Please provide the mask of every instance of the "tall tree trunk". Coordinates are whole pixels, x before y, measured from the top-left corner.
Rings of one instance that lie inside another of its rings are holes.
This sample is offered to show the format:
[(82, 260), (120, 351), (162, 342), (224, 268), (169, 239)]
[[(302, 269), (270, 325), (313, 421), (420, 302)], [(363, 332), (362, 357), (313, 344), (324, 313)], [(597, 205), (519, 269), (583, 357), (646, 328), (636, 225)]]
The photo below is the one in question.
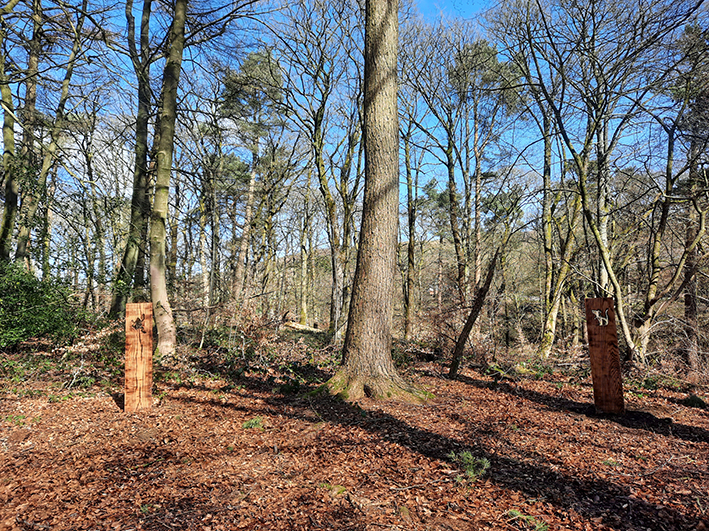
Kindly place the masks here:
[(599, 272), (600, 296), (605, 297), (610, 290), (610, 274), (609, 270), (612, 259), (609, 230), (610, 214), (610, 171), (608, 159), (608, 147), (607, 132), (608, 124), (600, 124), (597, 130), (597, 180), (598, 184), (597, 195), (597, 220), (599, 240), (599, 245), (607, 251), (607, 259), (600, 258), (598, 266)]
[(308, 322), (308, 302), (309, 284), (312, 290), (312, 285), (308, 283), (308, 266), (310, 259), (309, 245), (310, 240), (309, 236), (311, 229), (310, 198), (310, 190), (312, 173), (309, 169), (308, 174), (304, 202), (304, 214), (302, 218), (301, 229), (299, 236), (300, 257), (299, 290), (299, 323), (306, 326)]
[(482, 309), (488, 292), (493, 280), (497, 261), (501, 251), (499, 248), (493, 257), (489, 266), (484, 283), (478, 290), (475, 296), (470, 312), (462, 330), (456, 342), (449, 371), (448, 377), (452, 379), (456, 378), (459, 370), (466, 343)]
[[(12, 244), (18, 208), (19, 185), (17, 172), (21, 169), (17, 166), (15, 139), (15, 107), (9, 80), (5, 71), (6, 59), (4, 54), (6, 34), (6, 23), (3, 19), (0, 27), (0, 93), (3, 111), (3, 156), (2, 160), (4, 176), (4, 184), (5, 198), (2, 219), (0, 223), (0, 262), (9, 262), (12, 254)], [(0, 19), (11, 13), (20, 0), (11, 0), (0, 9)], [(28, 68), (29, 77), (27, 82), (26, 107), (32, 105), (30, 84), (36, 81), (30, 73)], [(33, 36), (33, 43), (39, 39), (36, 30)], [(32, 66), (32, 46), (28, 67)]]
[(253, 209), (255, 201), (256, 170), (256, 166), (258, 159), (258, 154), (254, 151), (252, 154), (252, 168), (251, 168), (247, 198), (244, 216), (244, 222), (242, 230), (238, 255), (236, 261), (233, 284), (233, 300), (240, 305), (246, 278), (246, 265), (248, 262), (248, 257), (253, 219)]
[[(15, 142), (14, 131), (15, 125), (13, 96), (5, 72), (5, 61), (4, 54), (0, 54), (0, 88), (4, 118), (3, 125), (3, 163), (5, 194), (5, 198), (2, 221), (0, 227), (0, 262), (9, 262), (12, 250), (13, 235), (17, 213), (19, 188), (17, 176), (17, 162), (15, 156)], [(0, 51), (4, 40), (4, 24), (0, 29)]]
[(343, 351), (343, 366), (329, 382), (330, 390), (356, 400), (364, 395), (376, 397), (414, 397), (411, 391), (397, 373), (391, 356), (393, 304), (395, 286), (398, 215), (398, 130), (397, 95), (398, 0), (367, 0), (365, 20), (364, 127), (365, 157), (365, 187), (361, 230), (348, 324)]
[(207, 236), (206, 232), (207, 220), (207, 209), (204, 197), (200, 198), (199, 235), (198, 251), (201, 274), (202, 305), (205, 309), (209, 307), (210, 303), (209, 298), (209, 287), (210, 281), (209, 276), (209, 272), (207, 264)]
[[(477, 146), (477, 141), (476, 139), (475, 155), (476, 159), (475, 168), (474, 207), (474, 279), (473, 277), (474, 286), (477, 288), (481, 280), (482, 270), (482, 223), (481, 219), (482, 201), (482, 166), (481, 155)], [(476, 136), (477, 134), (477, 126), (476, 128)]]
[(547, 358), (551, 353), (556, 334), (556, 330), (560, 305), (568, 277), (571, 270), (571, 259), (576, 248), (575, 231), (580, 218), (581, 204), (580, 196), (576, 196), (570, 208), (567, 238), (561, 241), (560, 256), (560, 263), (555, 275), (553, 275), (553, 282), (549, 294), (549, 306), (546, 312), (542, 336), (538, 352), (540, 357)]
[[(174, 201), (175, 207), (171, 222), (169, 224), (170, 246), (167, 252), (167, 280), (169, 288), (174, 292), (178, 289), (178, 275), (177, 270), (180, 229), (180, 225), (177, 217), (182, 201), (182, 189), (178, 183), (175, 187)], [(192, 241), (188, 247), (186, 235), (189, 232), (190, 239), (193, 231), (183, 228), (182, 232), (184, 247), (188, 248), (187, 253), (192, 249)], [(136, 289), (139, 285), (137, 275), (139, 270), (140, 260), (139, 254), (139, 261), (136, 267)], [(186, 258), (183, 263), (186, 264), (193, 264), (192, 260)], [(185, 275), (185, 280), (187, 283), (190, 275)], [(186, 286), (183, 286), (183, 293), (186, 292)]]
[[(544, 314), (545, 319), (549, 314), (552, 303), (552, 285), (554, 273), (553, 250), (553, 223), (552, 210), (553, 196), (551, 188), (552, 150), (551, 121), (547, 113), (543, 113), (542, 132), (544, 147), (543, 179), (542, 202), (542, 219), (541, 221), (542, 229), (544, 260), (545, 265), (543, 287)], [(543, 332), (546, 333), (546, 325)]]
[(132, 12), (133, 0), (127, 0), (125, 11), (128, 27), (128, 44), (129, 52), (138, 83), (138, 105), (135, 130), (135, 155), (130, 220), (123, 256), (114, 283), (110, 315), (116, 317), (123, 314), (131, 289), (131, 283), (135, 280), (136, 287), (144, 287), (144, 272), (138, 266), (140, 261), (145, 255), (144, 243), (147, 235), (147, 224), (150, 207), (148, 196), (149, 181), (148, 160), (148, 129), (151, 99), (150, 94), (150, 56), (149, 29), (152, 0), (144, 0), (142, 11), (140, 33), (140, 50), (137, 49), (135, 41), (135, 24)]
[(446, 162), (448, 177), (449, 211), (449, 215), (451, 230), (451, 234), (453, 238), (457, 267), (457, 285), (461, 299), (464, 300), (466, 291), (468, 272), (468, 267), (463, 244), (459, 227), (460, 210), (456, 185), (455, 180), (455, 165), (453, 139), (449, 131), (448, 144), (446, 150)]
[(415, 256), (416, 236), (415, 232), (417, 209), (415, 194), (411, 155), (411, 141), (410, 134), (405, 136), (404, 140), (406, 183), (407, 181), (407, 221), (408, 225), (407, 264), (404, 294), (405, 339), (410, 340), (414, 334), (414, 323), (416, 311), (416, 269)]
[(325, 204), (327, 232), (330, 249), (331, 272), (332, 276), (330, 300), (330, 315), (328, 333), (331, 342), (335, 342), (340, 340), (340, 325), (343, 302), (344, 290), (343, 286), (344, 280), (344, 271), (342, 262), (337, 205), (329, 187), (328, 176), (325, 167), (322, 125), (322, 118), (319, 113), (316, 123), (313, 144), (314, 148), (315, 165), (319, 184), (319, 188)]
[[(694, 378), (701, 373), (698, 326), (697, 285), (696, 276), (699, 254), (695, 246), (687, 257), (684, 269), (684, 281), (685, 286), (684, 301), (684, 314), (686, 341), (685, 358), (689, 368), (690, 376)], [(700, 182), (699, 177), (699, 166), (698, 162), (699, 152), (698, 140), (692, 139), (690, 147), (689, 194), (694, 199), (698, 195)], [(699, 217), (693, 200), (687, 201), (687, 224), (685, 242), (686, 247), (690, 248), (697, 239), (699, 231)]]
[(185, 29), (187, 14), (187, 0), (175, 0), (174, 13), (168, 40), (168, 52), (163, 74), (162, 94), (163, 98), (159, 125), (160, 141), (158, 145), (156, 182), (150, 230), (150, 265), (151, 293), (155, 319), (158, 331), (158, 351), (162, 357), (171, 357), (174, 353), (176, 345), (176, 330), (173, 316), (168, 297), (166, 277), (166, 229), (169, 204), (168, 205), (173, 156), (175, 127), (177, 111), (177, 95), (185, 38)]
[(212, 305), (218, 300), (217, 293), (220, 288), (221, 271), (220, 273), (221, 263), (219, 250), (220, 248), (220, 219), (214, 175), (210, 171), (209, 193), (210, 205), (211, 247), (210, 251), (211, 265), (209, 280), (209, 304)]
[[(685, 273), (684, 315), (686, 339), (685, 356), (689, 368), (690, 376), (695, 377), (701, 373), (701, 364), (699, 347), (697, 293), (696, 270), (698, 263), (698, 253), (696, 249), (689, 254), (685, 267)], [(696, 215), (692, 215), (688, 224), (686, 238), (687, 245), (691, 245), (695, 240), (697, 236), (697, 230)]]

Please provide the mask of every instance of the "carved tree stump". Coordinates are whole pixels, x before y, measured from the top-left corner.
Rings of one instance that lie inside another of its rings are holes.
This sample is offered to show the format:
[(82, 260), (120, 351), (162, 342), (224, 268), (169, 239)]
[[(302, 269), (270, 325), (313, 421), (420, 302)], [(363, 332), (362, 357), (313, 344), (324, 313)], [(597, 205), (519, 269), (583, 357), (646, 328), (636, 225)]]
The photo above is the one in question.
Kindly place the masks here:
[(618, 340), (613, 302), (613, 298), (594, 298), (585, 300), (585, 305), (589, 347), (595, 406), (598, 411), (603, 413), (618, 414), (624, 413), (624, 403), (619, 353)]
[(152, 303), (131, 303), (126, 305), (126, 336), (125, 359), (125, 391), (124, 412), (129, 413), (152, 408), (152, 361), (153, 341), (152, 337), (153, 323), (153, 312)]

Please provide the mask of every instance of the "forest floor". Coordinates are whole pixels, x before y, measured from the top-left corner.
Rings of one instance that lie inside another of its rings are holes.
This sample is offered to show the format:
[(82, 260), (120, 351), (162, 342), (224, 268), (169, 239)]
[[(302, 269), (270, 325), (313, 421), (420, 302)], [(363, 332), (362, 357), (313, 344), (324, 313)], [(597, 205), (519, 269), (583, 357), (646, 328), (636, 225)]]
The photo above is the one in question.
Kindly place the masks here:
[(156, 367), (153, 409), (135, 415), (122, 411), (120, 372), (119, 332), (62, 351), (46, 352), (34, 347), (0, 356), (0, 530), (338, 530), (709, 530), (709, 410), (690, 406), (689, 391), (707, 399), (707, 388), (689, 390), (651, 378), (625, 383), (626, 415), (614, 417), (595, 414), (592, 387), (587, 371), (572, 373), (525, 368), (476, 371), (466, 367), (457, 381), (445, 379), (445, 367), (438, 362), (412, 361), (402, 369), (411, 382), (436, 396), (424, 405), (364, 400), (352, 404), (313, 390), (330, 375), (337, 356), (333, 350), (312, 348), (300, 337), (270, 344), (270, 359), (244, 365), (193, 350), (188, 361), (170, 370)]

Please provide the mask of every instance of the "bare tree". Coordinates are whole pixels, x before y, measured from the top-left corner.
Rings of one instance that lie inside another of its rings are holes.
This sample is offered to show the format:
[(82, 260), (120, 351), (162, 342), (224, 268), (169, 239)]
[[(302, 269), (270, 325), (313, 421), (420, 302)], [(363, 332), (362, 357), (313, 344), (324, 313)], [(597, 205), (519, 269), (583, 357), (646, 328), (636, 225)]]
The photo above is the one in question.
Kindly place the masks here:
[(620, 327), (631, 358), (636, 354), (643, 355), (642, 332), (635, 334), (627, 310), (623, 289), (618, 274), (623, 262), (616, 264), (610, 231), (613, 200), (611, 193), (611, 178), (613, 161), (635, 119), (666, 72), (651, 71), (649, 65), (658, 64), (658, 56), (666, 43), (694, 14), (702, 2), (678, 3), (662, 0), (640, 5), (629, 2), (608, 2), (604, 0), (581, 0), (569, 2), (534, 2), (511, 0), (498, 7), (506, 23), (500, 32), (511, 60), (516, 61), (526, 76), (526, 81), (538, 91), (575, 166), (576, 188), (580, 197), (584, 220), (598, 251), (597, 294), (604, 295), (610, 293), (615, 296)]
[(361, 186), (361, 75), (358, 56), (360, 43), (361, 28), (358, 24), (358, 8), (346, 2), (305, 1), (301, 0), (285, 7), (274, 29), (275, 37), (274, 48), (284, 81), (284, 106), (292, 122), (310, 144), (313, 171), (324, 206), (331, 267), (330, 315), (328, 333), (332, 341), (338, 341), (340, 337), (347, 292), (346, 284), (353, 245), (356, 208)]

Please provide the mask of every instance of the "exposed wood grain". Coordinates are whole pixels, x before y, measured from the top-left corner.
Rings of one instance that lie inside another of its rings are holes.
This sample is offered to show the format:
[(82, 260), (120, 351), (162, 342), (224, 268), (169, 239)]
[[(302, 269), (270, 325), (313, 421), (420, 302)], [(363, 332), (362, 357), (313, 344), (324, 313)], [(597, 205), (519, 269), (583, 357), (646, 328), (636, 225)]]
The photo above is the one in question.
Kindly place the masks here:
[(618, 344), (618, 340), (613, 302), (613, 298), (592, 298), (585, 301), (586, 316), (594, 393), (594, 400), (596, 408), (599, 412), (615, 414), (621, 414), (625, 412)]
[(131, 303), (126, 305), (126, 339), (125, 362), (125, 412), (129, 413), (149, 409), (152, 405), (152, 359), (153, 341), (152, 337), (153, 323), (152, 303)]

